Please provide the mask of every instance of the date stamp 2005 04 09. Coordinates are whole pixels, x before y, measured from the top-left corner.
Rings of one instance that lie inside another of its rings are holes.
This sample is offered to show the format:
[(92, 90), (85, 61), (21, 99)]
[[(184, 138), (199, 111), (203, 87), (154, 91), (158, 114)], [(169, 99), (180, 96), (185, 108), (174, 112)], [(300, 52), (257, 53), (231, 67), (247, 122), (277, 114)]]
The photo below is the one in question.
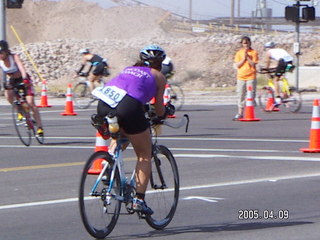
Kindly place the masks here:
[(284, 209), (276, 210), (265, 210), (261, 211), (257, 209), (240, 209), (238, 212), (238, 219), (241, 220), (260, 220), (258, 219), (267, 220), (277, 220), (275, 219), (281, 220), (285, 220), (289, 219), (289, 210), (282, 210)]

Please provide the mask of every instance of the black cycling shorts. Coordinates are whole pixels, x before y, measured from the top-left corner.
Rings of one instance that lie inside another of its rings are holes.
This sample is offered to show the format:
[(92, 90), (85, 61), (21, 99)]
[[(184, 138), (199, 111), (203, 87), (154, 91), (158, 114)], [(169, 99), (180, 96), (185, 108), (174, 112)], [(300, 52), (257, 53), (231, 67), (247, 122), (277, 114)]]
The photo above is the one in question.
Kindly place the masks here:
[(286, 62), (282, 59), (281, 58), (278, 62), (278, 64), (275, 71), (275, 75), (279, 77), (280, 77), (285, 73), (287, 65), (289, 64), (287, 63), (293, 63), (291, 62)]
[(6, 80), (3, 84), (4, 89), (7, 90), (12, 90), (14, 87), (23, 88), (25, 89), (25, 92), (26, 96), (34, 96), (34, 91), (31, 79), (29, 75), (28, 76), (28, 77), (31, 83), (29, 86), (25, 87), (26, 86), (21, 87), (20, 85), (23, 81), (22, 77), (18, 78), (12, 78), (6, 79)]
[(106, 65), (104, 62), (99, 62), (101, 63), (97, 64), (93, 71), (93, 75), (98, 76), (103, 75), (104, 73), (104, 69)]
[(128, 134), (136, 134), (140, 133), (144, 131), (150, 127), (149, 121), (146, 118), (143, 104), (127, 94), (121, 101), (116, 108), (112, 108), (107, 104), (100, 100), (98, 104), (97, 110), (97, 114), (102, 117), (105, 117), (110, 111), (115, 111), (116, 115), (118, 118), (118, 122), (121, 128)]

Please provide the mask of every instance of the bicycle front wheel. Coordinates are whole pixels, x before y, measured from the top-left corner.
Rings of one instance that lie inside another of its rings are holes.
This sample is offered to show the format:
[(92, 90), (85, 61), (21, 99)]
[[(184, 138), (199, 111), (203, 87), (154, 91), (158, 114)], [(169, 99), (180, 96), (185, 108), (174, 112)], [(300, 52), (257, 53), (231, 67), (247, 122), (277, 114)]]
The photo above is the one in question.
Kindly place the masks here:
[[(120, 176), (118, 170), (116, 170), (113, 183), (110, 183), (110, 179), (111, 171), (113, 167), (113, 161), (108, 152), (99, 151), (94, 153), (88, 160), (85, 165), (82, 173), (79, 192), (79, 204), (82, 221), (89, 234), (95, 238), (102, 239), (111, 233), (117, 222), (121, 207), (121, 202), (114, 197), (121, 195), (120, 194)], [(104, 166), (107, 164), (107, 167), (103, 174), (101, 179), (99, 179), (99, 175), (87, 173), (92, 169), (96, 170)], [(108, 193), (109, 185), (113, 186), (110, 193)]]
[(20, 105), (13, 103), (12, 106), (12, 116), (14, 125), (18, 136), (22, 143), (26, 146), (30, 146), (32, 138), (32, 133), (33, 129), (31, 129), (28, 123), (28, 114), (30, 114), (26, 112), (21, 105)]
[(147, 195), (146, 197), (148, 206), (155, 212), (151, 215), (146, 217), (146, 221), (152, 228), (160, 230), (167, 226), (172, 220), (176, 210), (178, 202), (179, 194), (179, 177), (178, 168), (175, 160), (172, 154), (169, 149), (162, 145), (158, 145), (155, 150), (153, 154), (152, 161), (152, 171), (150, 179), (151, 189), (150, 191), (147, 191)]
[(290, 89), (290, 96), (282, 100), (284, 106), (286, 110), (292, 113), (296, 113), (297, 112), (301, 109), (302, 103), (301, 93), (294, 90)]
[(274, 105), (274, 92), (272, 88), (268, 87), (263, 87), (263, 88), (259, 90), (258, 96), (258, 100), (260, 109), (266, 112), (270, 112), (273, 111)]
[(90, 97), (90, 91), (88, 85), (85, 83), (79, 83), (74, 87), (73, 92), (74, 101), (76, 106), (77, 107), (81, 109), (85, 109), (89, 107), (92, 101), (92, 100)]
[(170, 83), (169, 98), (170, 99), (172, 104), (174, 105), (176, 110), (181, 110), (184, 103), (184, 93), (181, 87), (178, 85), (174, 83), (172, 83), (171, 85)]

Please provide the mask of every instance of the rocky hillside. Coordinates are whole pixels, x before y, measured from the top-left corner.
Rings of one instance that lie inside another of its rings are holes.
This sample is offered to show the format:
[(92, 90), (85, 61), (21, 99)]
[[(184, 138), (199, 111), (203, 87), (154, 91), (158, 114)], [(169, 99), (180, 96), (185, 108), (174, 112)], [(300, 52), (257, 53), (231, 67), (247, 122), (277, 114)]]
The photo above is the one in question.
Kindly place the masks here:
[[(22, 9), (8, 9), (7, 14), (7, 35), (12, 49), (15, 53), (20, 53), (35, 80), (39, 81), (39, 77), (27, 56), (23, 51), (10, 27), (12, 25), (26, 45), (27, 50), (38, 68), (42, 77), (47, 80), (52, 89), (60, 88), (64, 89), (68, 82), (72, 82), (73, 71), (78, 68), (80, 57), (77, 50), (85, 47), (89, 48), (94, 52), (107, 58), (111, 67), (112, 76), (127, 65), (133, 64), (138, 56), (138, 50), (145, 45), (152, 43), (161, 45), (173, 60), (176, 67), (176, 80), (183, 83), (184, 88), (194, 88), (198, 89), (212, 87), (231, 86), (235, 85), (235, 71), (232, 67), (233, 57), (236, 51), (240, 46), (239, 41), (241, 34), (215, 32), (209, 35), (179, 34), (162, 27), (159, 20), (166, 14), (164, 10), (151, 7), (117, 7), (106, 9), (101, 8), (97, 5), (79, 0), (64, 0), (60, 2), (50, 1), (29, 1), (25, 2)], [(301, 34), (302, 49), (301, 64), (319, 63), (320, 34)], [(253, 42), (253, 48), (258, 49), (261, 59), (263, 56), (263, 42), (274, 41), (291, 52), (295, 37), (294, 33), (275, 33), (268, 35), (250, 35)]]

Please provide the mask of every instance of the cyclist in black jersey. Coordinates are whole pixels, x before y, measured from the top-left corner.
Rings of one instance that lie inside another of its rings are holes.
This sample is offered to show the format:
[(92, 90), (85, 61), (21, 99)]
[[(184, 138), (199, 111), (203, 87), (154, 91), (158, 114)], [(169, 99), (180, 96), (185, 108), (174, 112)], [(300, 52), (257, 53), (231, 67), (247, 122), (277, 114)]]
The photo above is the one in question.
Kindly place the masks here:
[(85, 48), (86, 49), (82, 49), (79, 51), (82, 57), (81, 66), (77, 73), (76, 77), (80, 74), (87, 64), (87, 63), (91, 64), (86, 74), (84, 75), (88, 76), (88, 79), (90, 83), (90, 90), (93, 91), (95, 87), (95, 86), (94, 82), (98, 80), (103, 76), (108, 76), (109, 74), (109, 67), (107, 63), (107, 60), (96, 54), (91, 53), (89, 49)]

